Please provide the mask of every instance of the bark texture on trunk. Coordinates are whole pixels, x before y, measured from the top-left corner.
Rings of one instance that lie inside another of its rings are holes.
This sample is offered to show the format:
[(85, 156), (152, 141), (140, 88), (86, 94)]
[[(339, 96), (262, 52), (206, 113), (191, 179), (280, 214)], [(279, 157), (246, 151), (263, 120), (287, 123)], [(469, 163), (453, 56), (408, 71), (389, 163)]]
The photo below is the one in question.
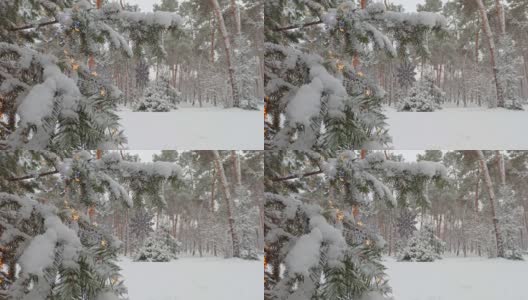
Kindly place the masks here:
[(499, 150), (496, 151), (497, 161), (498, 167), (500, 175), (501, 183), (503, 186), (506, 185), (506, 181), (505, 168), (504, 158), (502, 154), (501, 154)]
[(479, 214), (478, 213), (478, 209), (479, 205), (478, 206), (479, 198), (479, 192), (480, 174), (480, 169), (478, 169), (477, 172), (477, 178), (475, 194), (475, 213)]
[(214, 10), (217, 20), (219, 31), (223, 38), (224, 43), (224, 47), (226, 54), (226, 62), (228, 69), (229, 77), (232, 93), (233, 100), (231, 106), (236, 107), (240, 107), (240, 101), (237, 83), (235, 79), (235, 69), (232, 54), (231, 44), (222, 13), (219, 4), (217, 0), (210, 0)]
[(231, 154), (233, 159), (235, 173), (236, 183), (239, 187), (242, 185), (241, 172), (240, 160), (238, 155), (234, 149)]
[(232, 239), (233, 249), (233, 257), (240, 257), (240, 245), (238, 237), (234, 227), (234, 221), (232, 209), (232, 202), (230, 190), (228, 185), (223, 166), (218, 150), (213, 150), (214, 160), (216, 168), (216, 172), (218, 176), (221, 187), (226, 201), (226, 205), (228, 216), (228, 222)]
[(475, 63), (478, 64), (479, 52), (479, 40), (480, 26), (479, 22), (480, 20), (478, 18), (477, 23), (477, 28), (475, 42)]
[(487, 38), (490, 55), (490, 62), (495, 82), (497, 98), (496, 103), (492, 103), (491, 107), (504, 107), (505, 105), (502, 90), (498, 81), (498, 73), (496, 64), (495, 41), (494, 43), (492, 32), (489, 23), (484, 5), (482, 0), (475, 0), (478, 6), (482, 21), (483, 32), (484, 32)]
[(213, 169), (212, 176), (211, 196), (210, 207), (210, 212), (213, 213), (214, 213), (215, 205), (215, 194), (216, 176), (216, 169)]
[(503, 6), (501, 2), (501, 0), (495, 0), (496, 11), (497, 13), (499, 24), (500, 31), (502, 35), (505, 35), (506, 34), (505, 23), (505, 16)]
[(233, 16), (235, 22), (236, 34), (238, 38), (241, 34), (241, 24), (240, 13), (237, 3), (236, 5), (236, 0), (230, 0), (231, 7)]
[(475, 150), (478, 156), (480, 167), (488, 193), (490, 200), (490, 204), (494, 229), (496, 237), (497, 249), (497, 257), (504, 257), (504, 253), (503, 242), (501, 235), (497, 217), (496, 218), (495, 201), (496, 201), (491, 179), (487, 165), (482, 150)]
[(214, 61), (214, 57), (215, 39), (215, 30), (216, 32), (215, 17), (213, 13), (211, 20), (210, 19), (211, 29), (211, 41), (210, 58), (210, 62), (213, 63)]

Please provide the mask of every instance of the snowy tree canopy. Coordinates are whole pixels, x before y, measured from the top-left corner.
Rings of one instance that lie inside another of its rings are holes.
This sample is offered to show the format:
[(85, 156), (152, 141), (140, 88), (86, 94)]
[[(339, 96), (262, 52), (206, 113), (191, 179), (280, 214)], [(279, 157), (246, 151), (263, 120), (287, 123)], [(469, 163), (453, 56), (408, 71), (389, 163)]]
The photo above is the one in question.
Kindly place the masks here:
[[(363, 9), (357, 8), (353, 2), (348, 1), (337, 4), (321, 4), (314, 1), (294, 1), (290, 2), (273, 2), (265, 8), (267, 17), (265, 31), (265, 77), (269, 123), (266, 134), (268, 148), (295, 149), (334, 147), (343, 148), (378, 147), (388, 143), (390, 139), (385, 129), (384, 117), (380, 108), (384, 92), (373, 79), (363, 73), (360, 62), (373, 48), (392, 57), (405, 54), (408, 46), (412, 46), (424, 53), (428, 53), (424, 39), (431, 30), (442, 30), (446, 25), (446, 20), (440, 15), (426, 12), (414, 13), (403, 13), (387, 11), (382, 3), (373, 3)], [(318, 46), (310, 46), (316, 37)], [(391, 40), (396, 41), (396, 48)]]

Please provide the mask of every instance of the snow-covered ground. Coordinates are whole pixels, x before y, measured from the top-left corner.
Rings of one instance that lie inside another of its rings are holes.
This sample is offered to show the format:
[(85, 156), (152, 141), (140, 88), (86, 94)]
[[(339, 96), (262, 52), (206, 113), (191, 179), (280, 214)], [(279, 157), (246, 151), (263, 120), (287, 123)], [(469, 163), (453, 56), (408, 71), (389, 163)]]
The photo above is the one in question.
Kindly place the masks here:
[(129, 294), (130, 300), (257, 300), (263, 300), (263, 261), (250, 261), (237, 259), (184, 257), (167, 263), (145, 262), (134, 262), (127, 258), (121, 258), (120, 265)]
[(512, 261), (501, 259), (493, 259), (472, 257), (468, 258), (446, 258), (431, 263), (409, 262), (397, 262), (392, 258), (386, 257), (383, 264), (388, 268), (386, 272), (389, 276), (389, 282), (392, 287), (395, 300), (507, 300), (528, 300), (528, 261)]
[(202, 108), (188, 107), (182, 107), (174, 111), (168, 112), (133, 112), (123, 108), (117, 113), (121, 118), (120, 122), (128, 139), (128, 148), (145, 150), (160, 149), (195, 150), (208, 150), (212, 149), (225, 150), (263, 150), (263, 138), (264, 134), (263, 121), (263, 108), (258, 111), (251, 111), (233, 108), (229, 109), (218, 107), (206, 107)]
[(389, 132), (393, 139), (392, 149), (406, 149), (410, 150), (427, 149), (462, 150), (485, 149), (510, 149), (523, 150), (528, 149), (528, 138), (526, 138), (526, 128), (528, 128), (528, 110), (522, 111), (514, 111), (502, 109), (491, 109), (475, 107), (465, 108), (447, 107), (434, 112), (398, 112), (393, 108), (385, 107)]

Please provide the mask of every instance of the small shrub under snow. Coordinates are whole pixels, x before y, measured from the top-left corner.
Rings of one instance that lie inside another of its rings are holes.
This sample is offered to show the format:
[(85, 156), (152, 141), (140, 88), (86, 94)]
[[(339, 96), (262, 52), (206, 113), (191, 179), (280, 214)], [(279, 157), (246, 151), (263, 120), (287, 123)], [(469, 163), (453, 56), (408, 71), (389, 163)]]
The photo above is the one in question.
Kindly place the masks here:
[(432, 227), (426, 225), (418, 231), (417, 230), (409, 240), (406, 246), (402, 250), (399, 255), (399, 260), (402, 261), (431, 262), (437, 259), (440, 259), (445, 247), (445, 243), (436, 237)]
[(403, 98), (398, 108), (399, 111), (416, 112), (431, 112), (441, 108), (439, 104), (443, 96), (443, 92), (437, 87), (431, 79), (426, 78), (421, 80), (409, 90), (407, 96)]
[(146, 239), (143, 245), (139, 250), (136, 255), (135, 261), (158, 262), (167, 262), (177, 258), (175, 252), (177, 251), (178, 243), (166, 230), (162, 228), (156, 231), (154, 235), (151, 236)]
[(177, 109), (175, 103), (179, 102), (180, 93), (173, 88), (169, 85), (168, 79), (161, 78), (160, 80), (155, 81), (148, 86), (145, 90), (142, 96), (139, 101), (136, 105), (135, 111), (150, 112), (167, 112), (172, 110)]

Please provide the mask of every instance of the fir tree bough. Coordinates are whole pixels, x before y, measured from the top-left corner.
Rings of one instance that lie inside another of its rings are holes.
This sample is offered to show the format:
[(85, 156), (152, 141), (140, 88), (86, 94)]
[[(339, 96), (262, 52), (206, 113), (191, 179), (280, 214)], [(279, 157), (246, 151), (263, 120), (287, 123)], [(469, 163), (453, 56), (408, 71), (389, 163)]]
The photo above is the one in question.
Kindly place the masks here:
[[(142, 13), (123, 10), (117, 3), (110, 3), (97, 9), (88, 1), (17, 0), (13, 1), (2, 1), (0, 8), (0, 88), (0, 149), (101, 149), (116, 148), (126, 142), (115, 113), (117, 101), (121, 96), (120, 90), (98, 75), (95, 69), (96, 62), (94, 56), (108, 48), (118, 50), (126, 57), (139, 56), (145, 46), (162, 56), (164, 51), (160, 44), (162, 31), (178, 29), (183, 19), (175, 13), (164, 12)], [(53, 51), (46, 50), (55, 43), (60, 44), (52, 47)], [(125, 39), (126, 34), (131, 41)]]

